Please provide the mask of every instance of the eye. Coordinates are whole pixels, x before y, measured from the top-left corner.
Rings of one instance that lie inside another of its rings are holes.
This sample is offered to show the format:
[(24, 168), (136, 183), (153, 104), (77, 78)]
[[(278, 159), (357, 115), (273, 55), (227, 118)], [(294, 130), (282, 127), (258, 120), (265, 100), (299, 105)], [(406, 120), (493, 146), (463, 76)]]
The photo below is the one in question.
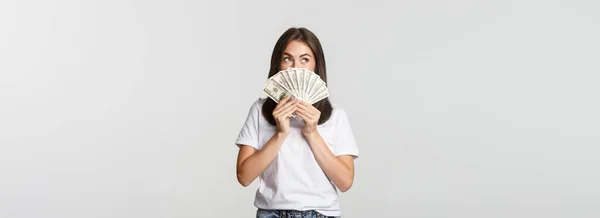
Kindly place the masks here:
[(305, 58), (304, 59), (303, 57), (302, 62), (305, 63), (309, 62), (309, 59)]
[(283, 60), (285, 62), (291, 62), (291, 58), (289, 57), (284, 57)]

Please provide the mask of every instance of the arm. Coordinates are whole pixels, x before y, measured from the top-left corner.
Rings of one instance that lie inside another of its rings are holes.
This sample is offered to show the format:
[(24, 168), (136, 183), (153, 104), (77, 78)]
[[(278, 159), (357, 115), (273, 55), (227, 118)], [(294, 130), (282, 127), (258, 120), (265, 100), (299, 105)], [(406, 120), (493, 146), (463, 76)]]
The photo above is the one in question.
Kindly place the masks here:
[(277, 155), (282, 145), (287, 133), (276, 133), (263, 147), (260, 151), (252, 147), (248, 146), (241, 146), (238, 155), (236, 169), (238, 182), (243, 186), (246, 187), (260, 175), (271, 163)]
[(308, 103), (301, 101), (298, 107), (297, 114), (305, 121), (305, 126), (302, 131), (309, 144), (317, 163), (331, 181), (343, 192), (348, 191), (352, 186), (354, 178), (354, 158), (350, 155), (345, 155), (335, 156), (328, 147), (323, 139), (317, 130), (317, 124), (320, 117), (320, 111)]
[(318, 164), (330, 180), (339, 188), (341, 192), (345, 192), (349, 190), (353, 184), (354, 174), (354, 161), (352, 155), (347, 155), (335, 156), (327, 146), (318, 132), (305, 134), (305, 137), (309, 143), (311, 149)]
[(236, 169), (237, 179), (240, 184), (245, 187), (251, 183), (262, 173), (263, 173), (272, 162), (277, 155), (282, 145), (290, 130), (290, 121), (289, 116), (295, 111), (297, 104), (296, 100), (289, 100), (291, 96), (287, 96), (279, 102), (273, 111), (273, 116), (276, 122), (277, 128), (276, 132), (266, 143), (260, 150), (258, 150), (250, 146), (240, 146), (240, 147), (237, 159)]

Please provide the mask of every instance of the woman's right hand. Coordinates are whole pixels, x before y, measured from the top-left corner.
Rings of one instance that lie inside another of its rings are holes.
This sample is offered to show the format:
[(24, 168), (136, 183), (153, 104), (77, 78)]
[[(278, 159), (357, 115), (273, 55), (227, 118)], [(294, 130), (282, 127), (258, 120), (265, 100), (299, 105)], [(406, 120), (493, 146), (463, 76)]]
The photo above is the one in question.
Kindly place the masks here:
[(290, 101), (291, 96), (288, 95), (279, 101), (279, 102), (273, 111), (273, 116), (276, 122), (277, 126), (277, 132), (286, 134), (289, 133), (290, 127), (290, 117), (292, 113), (296, 111), (298, 102), (297, 99), (291, 99)]

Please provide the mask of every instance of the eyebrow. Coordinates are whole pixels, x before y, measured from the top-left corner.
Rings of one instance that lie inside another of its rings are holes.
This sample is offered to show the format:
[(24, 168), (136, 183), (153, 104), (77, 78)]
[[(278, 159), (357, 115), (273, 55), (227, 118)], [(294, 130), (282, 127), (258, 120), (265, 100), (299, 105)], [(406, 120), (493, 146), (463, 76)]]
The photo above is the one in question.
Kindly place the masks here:
[[(310, 54), (306, 53), (301, 55), (300, 56), (300, 57), (307, 56), (312, 57)], [(284, 52), (284, 56), (287, 55), (288, 56), (292, 56), (292, 57), (294, 56), (286, 52)]]

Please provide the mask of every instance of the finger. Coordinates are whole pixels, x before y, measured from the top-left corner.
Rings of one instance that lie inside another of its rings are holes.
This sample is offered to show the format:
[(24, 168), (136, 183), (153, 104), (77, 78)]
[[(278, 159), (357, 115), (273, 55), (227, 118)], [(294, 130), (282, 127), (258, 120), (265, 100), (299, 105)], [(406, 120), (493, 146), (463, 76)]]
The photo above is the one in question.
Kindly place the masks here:
[(301, 109), (303, 108), (300, 108), (296, 111), (299, 113), (296, 113), (302, 117), (302, 118), (306, 120), (311, 121), (316, 119), (314, 115), (307, 113), (306, 110)]
[(314, 105), (309, 105), (308, 108), (313, 114), (318, 115), (320, 114), (320, 110), (313, 106)]
[(279, 108), (286, 103), (291, 96), (289, 95), (287, 95), (287, 96), (280, 100), (276, 106), (275, 109)]
[(311, 121), (312, 119), (299, 111), (298, 111), (297, 115), (301, 117), (305, 122)]
[(299, 104), (298, 103), (297, 109), (298, 107), (297, 112), (300, 113), (307, 115), (305, 114), (307, 114), (306, 110), (303, 105)]
[(292, 114), (296, 111), (292, 109), (290, 110), (288, 110), (283, 112), (279, 114), (279, 118), (277, 119), (288, 119), (292, 117)]
[(288, 97), (292, 99), (288, 100), (286, 103), (281, 102), (281, 105), (277, 105), (280, 107), (278, 109), (277, 107), (273, 110), (275, 111), (279, 110), (284, 109), (290, 105), (295, 103), (297, 100), (293, 98), (293, 96)]
[(299, 110), (302, 110), (304, 114), (305, 113), (307, 115), (315, 115), (317, 114), (313, 111), (310, 111), (310, 108), (308, 107), (304, 104), (299, 104), (298, 106)]
[(277, 114), (282, 112), (280, 111), (283, 111), (291, 107), (296, 107), (294, 106), (298, 103), (296, 102), (298, 101), (292, 100), (290, 101), (283, 106), (273, 111), (275, 112), (272, 113)]
[(306, 107), (308, 112), (309, 111), (310, 111), (314, 113), (315, 115), (318, 110), (318, 109), (311, 104), (307, 102), (303, 101), (302, 100), (302, 105)]
[(282, 110), (281, 110), (274, 116), (279, 117), (280, 117), (284, 115), (293, 113), (296, 109), (297, 109), (296, 104), (292, 104), (294, 105), (291, 105)]
[(308, 102), (302, 100), (298, 102), (300, 102), (300, 104), (305, 105), (305, 106), (309, 104)]
[(290, 118), (291, 116), (296, 110), (292, 110), (288, 111), (285, 113), (281, 115), (287, 117), (285, 118)]

